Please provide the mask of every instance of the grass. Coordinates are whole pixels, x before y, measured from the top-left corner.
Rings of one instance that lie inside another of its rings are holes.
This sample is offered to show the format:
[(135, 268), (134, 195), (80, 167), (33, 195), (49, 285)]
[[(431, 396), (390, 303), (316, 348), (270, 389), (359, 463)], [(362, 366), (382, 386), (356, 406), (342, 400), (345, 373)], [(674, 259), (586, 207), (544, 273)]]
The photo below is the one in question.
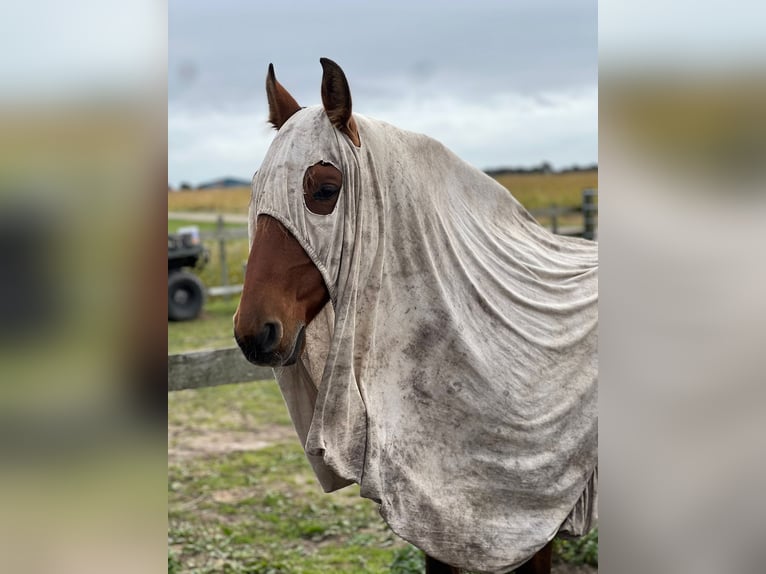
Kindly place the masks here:
[(554, 540), (554, 561), (564, 562), (579, 565), (584, 564), (598, 568), (598, 528), (595, 528), (586, 535), (578, 539), (572, 540), (564, 540), (558, 539)]
[(203, 190), (196, 190), (168, 193), (168, 211), (181, 211), (247, 214), (252, 190), (248, 187), (235, 187), (233, 188), (218, 188)]
[(340, 572), (388, 572), (398, 550), (406, 546), (385, 525), (372, 502), (359, 498), (357, 487), (328, 495), (323, 493), (316, 483), (297, 439), (253, 452), (231, 453), (211, 459), (198, 459), (180, 464), (171, 464), (169, 470), (169, 533), (170, 559), (178, 564), (177, 572), (299, 572), (303, 573)]
[(509, 174), (496, 177), (497, 181), (510, 190), (514, 197), (526, 207), (531, 210), (547, 207), (554, 203), (560, 206), (579, 206), (582, 202), (582, 190), (586, 188), (598, 188), (598, 171), (589, 171), (554, 174)]
[(226, 348), (234, 345), (233, 334), (233, 316), (239, 300), (239, 295), (226, 299), (218, 297), (207, 299), (201, 315), (198, 319), (192, 321), (176, 322), (168, 322), (168, 353), (176, 353), (207, 348)]
[[(171, 450), (186, 438), (216, 437), (224, 443), (231, 433), (262, 435), (266, 432), (283, 431), (282, 438), (265, 448), (194, 457), (171, 457), (168, 468), (168, 573), (209, 574), (218, 572), (265, 573), (290, 573), (357, 572), (409, 574), (423, 572), (424, 554), (394, 535), (379, 516), (375, 504), (359, 497), (359, 489), (355, 485), (329, 495), (322, 492), (295, 436), (276, 382), (266, 381), (172, 393), (169, 397), (169, 446)], [(598, 534), (597, 530), (577, 541), (555, 541), (554, 561), (598, 566)]]
[[(168, 233), (176, 233), (180, 227), (191, 226), (196, 226), (201, 232), (214, 232), (217, 228), (217, 222), (206, 222), (190, 221), (182, 219), (170, 218), (168, 220)], [(226, 222), (224, 219), (224, 229), (247, 229), (247, 226), (239, 223)]]
[[(170, 448), (188, 438), (220, 435), (224, 441), (230, 432), (262, 434), (267, 428), (284, 430), (283, 438), (264, 448), (196, 457), (171, 457), (168, 468), (168, 571), (175, 573), (211, 574), (215, 572), (260, 572), (291, 573), (356, 572), (409, 574), (423, 571), (423, 554), (394, 535), (379, 516), (375, 504), (360, 497), (357, 485), (328, 495), (321, 491), (293, 431), (277, 385), (272, 381), (266, 381), (172, 393), (169, 397)], [(579, 542), (556, 542), (557, 560), (573, 563), (597, 563), (597, 533)]]
[[(172, 394), (173, 410), (167, 414), (169, 426), (185, 429), (185, 432), (232, 431), (257, 432), (278, 425), (292, 432), (292, 425), (281, 395), (274, 381), (230, 385), (178, 392)], [(284, 434), (292, 438), (291, 432)]]
[(355, 486), (329, 495), (322, 492), (296, 438), (276, 383), (268, 381), (172, 393), (169, 397), (170, 450), (191, 438), (222, 436), (226, 440), (226, 433), (281, 433), (283, 438), (264, 448), (197, 457), (171, 457), (168, 468), (169, 544), (168, 571), (176, 573), (259, 572), (321, 573), (326, 572), (390, 572), (395, 562), (399, 572), (415, 572), (405, 568), (406, 556), (419, 554), (391, 532), (377, 513), (375, 504), (359, 497), (359, 489)]

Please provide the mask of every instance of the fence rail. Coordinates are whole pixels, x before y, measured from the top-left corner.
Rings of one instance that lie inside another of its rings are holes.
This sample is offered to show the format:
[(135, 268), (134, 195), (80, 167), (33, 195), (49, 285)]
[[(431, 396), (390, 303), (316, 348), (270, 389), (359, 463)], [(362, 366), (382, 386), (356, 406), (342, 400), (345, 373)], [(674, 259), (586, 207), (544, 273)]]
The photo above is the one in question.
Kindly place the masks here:
[[(581, 237), (592, 240), (596, 239), (598, 210), (596, 199), (598, 194), (597, 190), (588, 188), (582, 191), (582, 202), (580, 206), (572, 206), (564, 207), (553, 204), (547, 207), (530, 210), (531, 214), (537, 219), (546, 218), (550, 220), (549, 229), (555, 234)], [(582, 226), (563, 226), (559, 225), (561, 216), (582, 215)]]
[(264, 380), (274, 380), (274, 374), (271, 368), (254, 366), (246, 360), (239, 349), (235, 347), (220, 349), (199, 351), (168, 355), (168, 392), (189, 389), (196, 389), (236, 383)]

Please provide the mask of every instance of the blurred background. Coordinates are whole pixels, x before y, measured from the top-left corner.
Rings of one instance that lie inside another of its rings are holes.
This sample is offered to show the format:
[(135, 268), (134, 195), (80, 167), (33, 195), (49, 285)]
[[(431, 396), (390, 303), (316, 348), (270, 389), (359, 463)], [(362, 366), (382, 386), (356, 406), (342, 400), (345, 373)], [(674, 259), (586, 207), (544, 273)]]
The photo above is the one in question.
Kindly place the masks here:
[(166, 5), (152, 0), (129, 2), (75, 0), (64, 3), (36, 0), (5, 7), (0, 29), (0, 314), (0, 572), (148, 572), (164, 563), (164, 503), (165, 428), (166, 412), (164, 299), (155, 296), (165, 290), (161, 246), (165, 200)]
[(762, 524), (765, 509), (760, 485), (764, 483), (764, 370), (763, 335), (766, 324), (765, 280), (766, 212), (766, 37), (763, 33), (764, 6), (755, 2), (607, 2), (599, 2), (599, 159), (601, 192), (599, 240), (600, 288), (600, 567), (609, 572), (752, 572), (765, 567)]

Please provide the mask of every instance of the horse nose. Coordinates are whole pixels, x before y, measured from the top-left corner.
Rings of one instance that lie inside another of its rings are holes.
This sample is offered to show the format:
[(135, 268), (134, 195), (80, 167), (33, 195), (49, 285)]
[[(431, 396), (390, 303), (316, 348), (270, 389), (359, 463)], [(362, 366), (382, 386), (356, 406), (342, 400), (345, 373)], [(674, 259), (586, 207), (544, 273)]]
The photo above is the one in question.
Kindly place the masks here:
[(257, 363), (265, 358), (277, 348), (282, 338), (283, 328), (280, 321), (276, 320), (265, 322), (257, 333), (234, 337), (246, 357), (250, 362)]
[(265, 323), (255, 338), (255, 344), (258, 354), (264, 354), (269, 353), (275, 350), (279, 343), (282, 337), (282, 324), (278, 321), (273, 321)]

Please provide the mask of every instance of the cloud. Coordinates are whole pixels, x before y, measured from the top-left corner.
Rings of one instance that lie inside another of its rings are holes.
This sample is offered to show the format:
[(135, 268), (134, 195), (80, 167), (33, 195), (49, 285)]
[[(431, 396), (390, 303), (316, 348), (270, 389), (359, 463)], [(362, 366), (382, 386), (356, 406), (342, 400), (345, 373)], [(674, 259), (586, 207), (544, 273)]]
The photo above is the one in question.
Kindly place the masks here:
[(195, 183), (225, 175), (250, 177), (258, 167), (273, 137), (273, 130), (266, 123), (267, 111), (244, 110), (225, 112), (211, 109), (196, 111), (175, 109), (171, 106), (168, 113), (168, 174), (170, 182), (178, 184), (182, 181)]
[[(573, 92), (547, 93), (535, 96), (526, 96), (512, 93), (498, 94), (484, 102), (471, 102), (448, 94), (422, 99), (411, 97), (399, 100), (378, 99), (366, 102), (359, 112), (408, 130), (426, 134), (442, 142), (462, 158), (480, 168), (537, 164), (545, 160), (558, 167), (575, 163), (594, 162), (597, 154), (597, 90), (593, 88)], [(266, 124), (267, 112), (252, 105), (249, 109), (216, 110), (212, 109), (192, 111), (170, 107), (168, 129), (170, 181), (176, 184), (183, 180), (194, 183), (224, 175), (250, 177), (259, 166), (275, 132)]]
[(508, 165), (531, 165), (546, 160), (558, 166), (575, 162), (586, 163), (594, 160), (597, 153), (597, 92), (594, 88), (570, 93), (547, 93), (540, 96), (528, 96), (512, 93), (497, 94), (483, 102), (472, 102), (446, 95), (419, 101), (408, 99), (392, 105), (381, 104), (372, 108), (370, 114), (408, 130), (424, 133), (442, 142), (464, 159), (480, 168)]
[(479, 0), (469, 3), (414, 2), (403, 0), (372, 4), (339, 0), (318, 3), (295, 0), (267, 4), (233, 0), (213, 3), (187, 0), (169, 5), (168, 112), (170, 181), (197, 181), (225, 174), (249, 176), (259, 164), (273, 133), (264, 127), (266, 115), (264, 83), (268, 63), (273, 62), (279, 79), (303, 106), (320, 103), (321, 55), (340, 63), (350, 81), (355, 111), (434, 137), (478, 167), (537, 164), (546, 159), (556, 166), (597, 161), (597, 3), (593, 0)]

